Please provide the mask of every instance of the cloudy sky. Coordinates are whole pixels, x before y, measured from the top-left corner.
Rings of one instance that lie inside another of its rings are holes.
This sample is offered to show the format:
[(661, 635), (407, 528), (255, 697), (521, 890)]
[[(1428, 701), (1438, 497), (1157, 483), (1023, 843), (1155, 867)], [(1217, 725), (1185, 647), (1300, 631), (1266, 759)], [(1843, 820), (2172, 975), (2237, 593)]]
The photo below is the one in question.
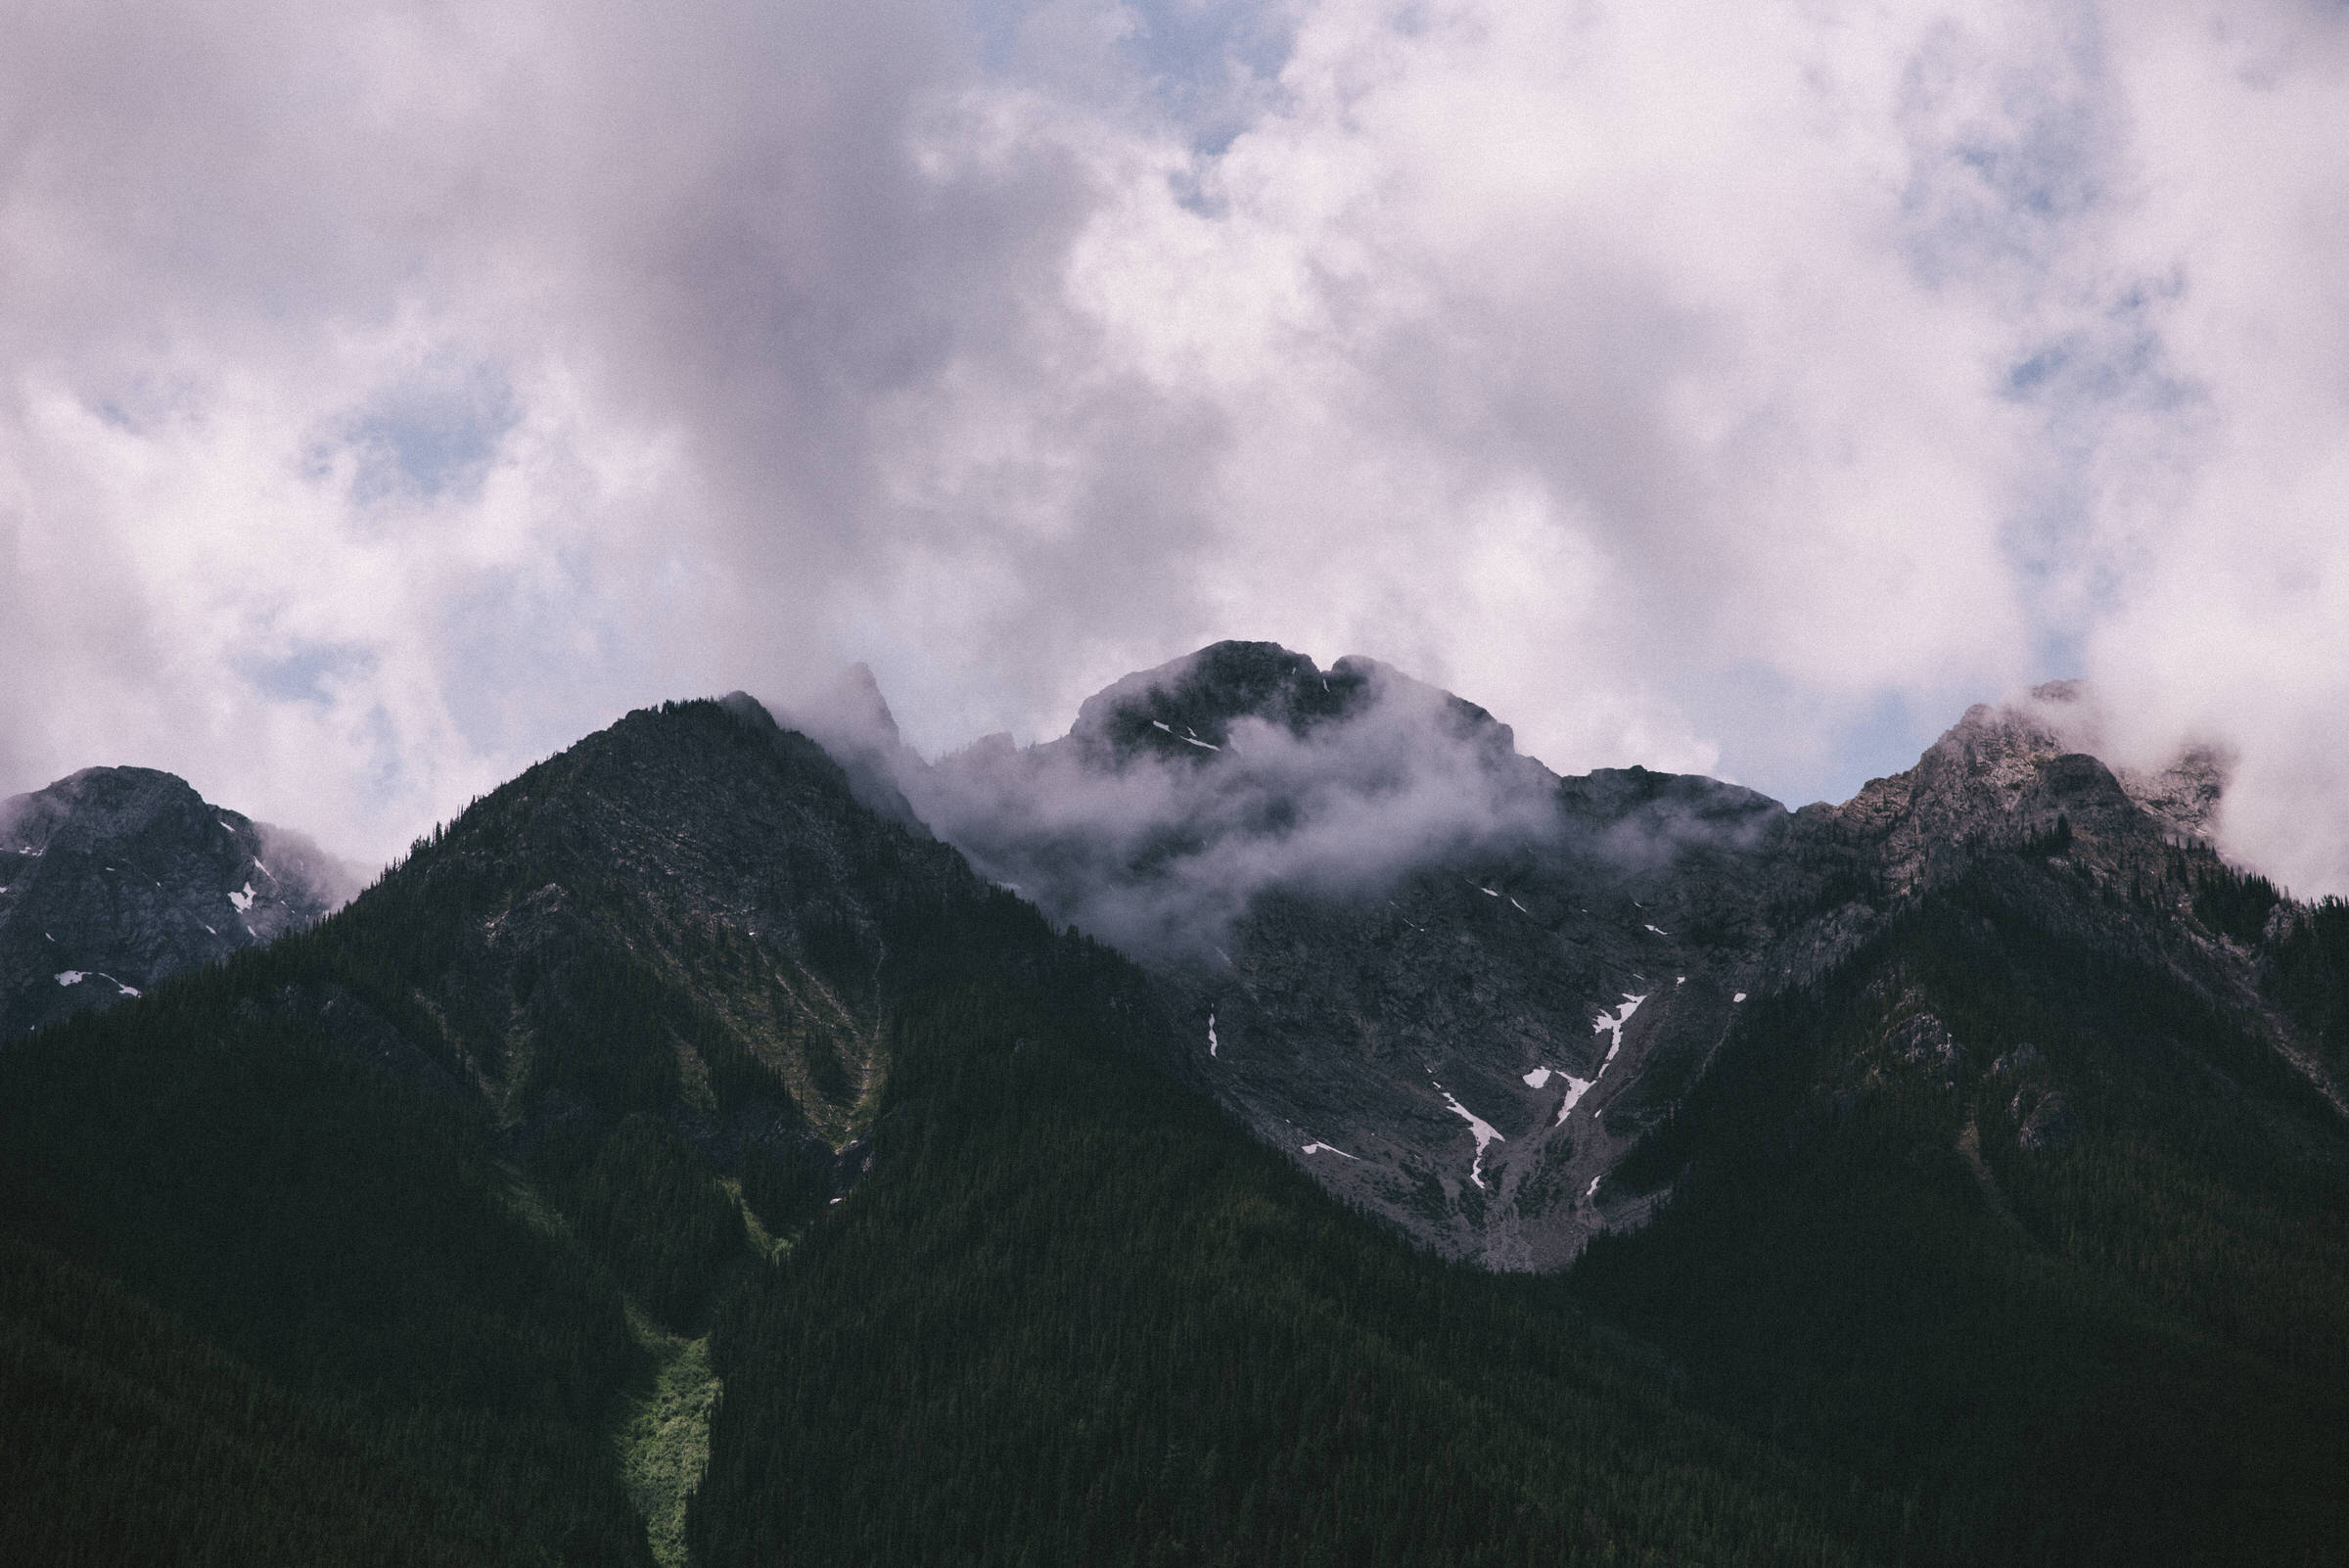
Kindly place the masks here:
[(1718, 772), (1800, 803), (1902, 766), (1966, 705), (2055, 674), (2092, 676), (2117, 715), (2116, 751), (2222, 740), (2241, 759), (2227, 842), (2304, 892), (2349, 891), (2349, 17), (2334, 2), (1845, 4), (1832, 0), (1036, 0), (311, 4), (304, 0), (0, 0), (0, 793), (98, 761), (172, 767), (216, 799), (378, 856), (523, 764), (643, 702), (739, 687), (780, 694), (861, 658), (927, 752), (998, 729), (1044, 737), (1109, 679), (1224, 635), (1378, 656), (1490, 706), (1560, 770), (1630, 761)]

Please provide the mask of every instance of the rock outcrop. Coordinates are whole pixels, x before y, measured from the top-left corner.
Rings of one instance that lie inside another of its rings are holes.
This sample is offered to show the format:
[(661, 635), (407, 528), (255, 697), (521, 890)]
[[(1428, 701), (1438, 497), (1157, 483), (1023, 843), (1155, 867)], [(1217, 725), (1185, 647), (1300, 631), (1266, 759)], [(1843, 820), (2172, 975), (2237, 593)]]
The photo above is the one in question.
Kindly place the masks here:
[(188, 783), (167, 772), (136, 767), (91, 767), (38, 791), (0, 802), (0, 1038), (141, 992), (165, 977), (314, 923), (357, 891), (358, 873), (302, 836), (206, 803)]

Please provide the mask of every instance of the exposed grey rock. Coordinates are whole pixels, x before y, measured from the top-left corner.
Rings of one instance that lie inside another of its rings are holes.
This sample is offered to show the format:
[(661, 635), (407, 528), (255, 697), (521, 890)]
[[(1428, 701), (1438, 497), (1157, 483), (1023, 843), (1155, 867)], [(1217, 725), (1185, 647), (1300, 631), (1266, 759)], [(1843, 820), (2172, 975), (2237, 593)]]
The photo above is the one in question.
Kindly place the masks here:
[(2034, 1043), (2023, 1042), (2016, 1045), (1999, 1057), (1994, 1063), (1992, 1069), (1993, 1075), (2002, 1079), (2012, 1079), (2030, 1071), (2044, 1060), (2043, 1054)]
[(1960, 1047), (1938, 1018), (1929, 1012), (1915, 1014), (1896, 1025), (1887, 1038), (1887, 1043), (1903, 1061), (1911, 1064), (1946, 1066), (1955, 1063), (1960, 1054)]
[(359, 874), (301, 836), (207, 804), (176, 775), (140, 767), (100, 767), (81, 770), (40, 791), (0, 802), (0, 1038), (138, 993), (164, 978), (313, 923), (356, 892)]
[(2077, 1135), (2078, 1128), (2061, 1091), (2050, 1091), (2038, 1099), (2026, 1116), (2021, 1112), (2022, 1098), (2018, 1096), (2015, 1112), (2021, 1119), (2017, 1136), (2022, 1147), (2029, 1150), (2056, 1149), (2066, 1145)]
[[(1164, 983), (1189, 1036), (1175, 1065), (1331, 1190), (1394, 1221), (1433, 1250), (1503, 1268), (1543, 1268), (1568, 1262), (1598, 1229), (1638, 1224), (1661, 1194), (1620, 1192), (1603, 1178), (1633, 1145), (1675, 1111), (1758, 1003), (1827, 974), (1935, 889), (1978, 867), (2038, 862), (2103, 892), (2187, 901), (2165, 871), (2172, 841), (2203, 831), (2225, 783), (2223, 759), (2194, 752), (2158, 776), (2120, 775), (2090, 752), (2095, 729), (2079, 687), (2056, 682), (2007, 706), (1972, 708), (1906, 772), (1867, 783), (1850, 802), (1799, 809), (1712, 779), (1626, 768), (1562, 779), (1514, 750), (1512, 733), (1484, 710), (1364, 658), (1326, 669), (1273, 643), (1223, 643), (1120, 680), (1084, 703), (1068, 736), (1025, 749), (997, 736), (929, 766), (898, 753), (896, 777), (913, 807), (986, 875), (1144, 961)], [(1968, 1070), (1963, 1047), (1921, 1000), (1892, 1026), (1889, 1058), (1955, 1089)], [(2179, 941), (2197, 987), (2228, 1005), (2252, 1004), (2237, 961), (2191, 933)], [(2038, 1059), (2027, 1047), (2001, 1058), (2001, 1074), (2019, 1076)], [(1871, 1089), (1858, 1082), (1828, 1093), (1827, 1115)]]

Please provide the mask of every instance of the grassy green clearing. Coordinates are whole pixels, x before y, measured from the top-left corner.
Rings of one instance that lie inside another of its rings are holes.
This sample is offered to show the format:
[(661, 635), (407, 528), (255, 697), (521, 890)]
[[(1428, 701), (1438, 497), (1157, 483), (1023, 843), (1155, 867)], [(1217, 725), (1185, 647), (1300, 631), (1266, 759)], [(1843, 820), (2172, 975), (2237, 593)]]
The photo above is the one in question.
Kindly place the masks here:
[(648, 1357), (650, 1370), (641, 1387), (623, 1396), (613, 1435), (627, 1495), (645, 1521), (650, 1548), (662, 1568), (682, 1568), (688, 1560), (685, 1540), (686, 1507), (707, 1469), (711, 1419), (720, 1386), (710, 1361), (708, 1335), (691, 1340), (662, 1329), (632, 1309), (628, 1325)]

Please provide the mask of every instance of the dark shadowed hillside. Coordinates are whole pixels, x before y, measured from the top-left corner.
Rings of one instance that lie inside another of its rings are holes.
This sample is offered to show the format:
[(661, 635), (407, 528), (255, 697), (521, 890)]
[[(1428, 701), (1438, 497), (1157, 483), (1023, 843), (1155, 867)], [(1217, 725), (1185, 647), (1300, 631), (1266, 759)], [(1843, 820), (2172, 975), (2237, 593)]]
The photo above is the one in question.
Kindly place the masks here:
[[(1189, 774), (1142, 780), (1192, 813), (1141, 812), (1158, 865), (1078, 859), (1141, 889), (1340, 806), (1350, 834), (1404, 820), (1449, 828), (1382, 858), (1374, 898), (1416, 934), (1384, 934), (1365, 884), (1328, 880), (1336, 840), (1229, 890), (1227, 974), (1160, 948), (1145, 969), (982, 878), (909, 815), (884, 751), (855, 775), (742, 699), (634, 714), (483, 799), (324, 923), (0, 1048), (0, 1556), (37, 1562), (1616, 1563), (2339, 1562), (2349, 1405), (2349, 1140), (2336, 1100), (2349, 971), (2338, 907), (2297, 905), (2154, 816), (2101, 764), (1986, 713), (1842, 812), (1786, 813), (1745, 791), (1632, 770), (1543, 784), (1481, 712), (1411, 694), (1396, 740), (1446, 733), (1504, 776), (1466, 817), (1412, 796), (1410, 753), (1313, 739), (1346, 711), (1304, 697), (1290, 750), (1201, 704), (1114, 732)], [(1428, 1219), (1492, 1236), (1554, 1176), (1550, 1146), (1603, 1149), (1558, 1201), (1596, 1238), (1571, 1272), (1500, 1273), (1436, 1256), (1371, 1188), (1350, 1189), (1260, 1114), (1320, 1094), (1404, 1150), (1453, 1128), (1460, 1169)], [(1482, 1144), (1460, 1117), (1347, 1087), (1383, 1059), (1473, 1110), (1479, 1062), (1551, 1057), (1565, 1090), (1518, 1074), (1533, 1110)], [(1296, 818), (1260, 773), (1215, 778), (1215, 748), (1255, 743), (1267, 763), (1354, 770)], [(1532, 777), (1542, 835), (1515, 846), (1458, 834)], [(1618, 965), (1652, 987), (1593, 1032), (1577, 987), (1616, 982)]]

